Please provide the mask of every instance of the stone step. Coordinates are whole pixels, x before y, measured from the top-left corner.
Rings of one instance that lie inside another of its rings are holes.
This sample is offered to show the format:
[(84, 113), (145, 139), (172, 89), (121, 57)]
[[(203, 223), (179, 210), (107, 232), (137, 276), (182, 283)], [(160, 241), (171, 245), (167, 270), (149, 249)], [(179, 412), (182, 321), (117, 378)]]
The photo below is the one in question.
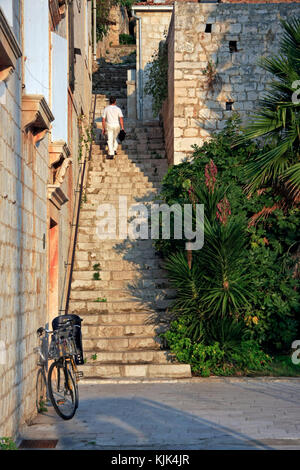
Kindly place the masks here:
[(83, 343), (83, 350), (92, 350), (96, 353), (102, 351), (123, 351), (152, 349), (157, 350), (161, 349), (161, 339), (152, 335), (148, 336), (144, 336), (112, 337), (107, 338), (91, 337), (85, 339), (83, 335), (82, 345)]
[[(125, 240), (126, 244), (130, 243), (130, 248), (124, 248), (124, 240), (120, 239), (109, 239), (107, 240), (99, 240), (99, 243), (95, 244), (96, 243), (86, 242), (83, 243), (79, 242), (77, 244), (77, 252), (80, 251), (89, 252), (93, 254), (93, 259), (95, 259), (95, 263), (98, 262), (99, 255), (105, 250), (105, 246), (108, 246), (108, 243), (110, 243), (114, 246), (118, 246), (123, 250), (127, 250), (127, 251), (141, 248), (140, 242), (144, 242), (151, 241), (152, 244), (152, 240)], [(145, 244), (144, 250), (147, 250), (148, 245)], [(153, 246), (152, 249), (151, 253), (155, 252)], [(103, 274), (103, 266), (101, 271)], [(159, 270), (155, 273), (158, 274)], [(121, 243), (123, 247), (120, 247)], [(145, 270), (149, 269), (147, 267)], [(86, 271), (90, 273), (90, 271)]]
[(130, 351), (126, 352), (122, 351), (102, 351), (97, 353), (93, 351), (85, 350), (84, 355), (86, 360), (86, 364), (90, 364), (94, 366), (100, 366), (103, 364), (145, 364), (149, 363), (162, 364), (166, 364), (167, 361), (171, 363), (174, 361), (174, 356), (168, 351), (153, 350), (149, 350), (135, 351)]
[(152, 187), (152, 182), (148, 180), (148, 178), (143, 179), (139, 177), (135, 177), (127, 178), (123, 176), (121, 177), (114, 176), (103, 178), (104, 177), (91, 176), (88, 180), (88, 184), (92, 189), (96, 185), (101, 185), (101, 190), (106, 190), (111, 188), (114, 189), (139, 189), (143, 188)]
[(114, 312), (118, 308), (120, 303), (122, 302), (135, 303), (135, 309), (137, 305), (141, 307), (135, 311), (141, 311), (143, 308), (146, 309), (148, 304), (153, 310), (160, 305), (163, 308), (168, 308), (176, 296), (172, 290), (167, 294), (163, 293), (161, 289), (156, 289), (153, 293), (149, 290), (144, 290), (140, 288), (136, 294), (129, 295), (127, 296), (119, 294), (119, 295), (111, 293), (109, 294), (103, 290), (82, 292), (80, 291), (74, 291), (70, 299), (74, 302), (82, 302), (87, 304), (96, 303), (96, 304), (101, 303), (105, 304), (109, 312)]
[(108, 186), (106, 185), (112, 185), (113, 188), (117, 185), (122, 185), (119, 187), (130, 188), (137, 188), (144, 187), (148, 185), (152, 188), (152, 183), (157, 183), (156, 186), (161, 186), (161, 180), (159, 180), (158, 172), (152, 169), (150, 174), (148, 176), (140, 177), (137, 172), (135, 177), (132, 173), (129, 177), (124, 176), (124, 173), (119, 176), (115, 176), (97, 175), (90, 176), (88, 179), (88, 187), (92, 188), (101, 184), (101, 187), (106, 189)]
[(129, 157), (126, 155), (122, 156), (116, 155), (113, 160), (107, 159), (107, 156), (97, 156), (91, 161), (90, 166), (90, 171), (93, 172), (105, 171), (109, 171), (109, 173), (116, 171), (125, 173), (130, 172), (136, 172), (138, 171), (142, 173), (144, 169), (153, 168), (162, 169), (165, 173), (168, 168), (166, 160), (162, 159), (156, 159), (149, 156), (143, 156), (140, 158), (136, 156), (134, 157)]
[[(159, 258), (154, 257), (145, 259), (144, 257), (139, 259), (135, 258), (128, 260), (121, 257), (117, 260), (105, 260), (101, 261), (100, 272), (100, 278), (106, 272), (114, 273), (116, 272), (125, 273), (133, 271), (134, 272), (138, 270), (138, 272), (153, 270), (163, 269), (165, 265), (163, 260)], [(90, 271), (86, 270), (85, 275), (88, 276), (89, 274), (91, 277), (94, 271)], [(78, 246), (79, 250), (81, 245), (79, 241)], [(154, 248), (151, 253), (155, 253)], [(77, 271), (80, 272), (82, 276), (82, 271)], [(87, 276), (86, 280), (89, 278)], [(86, 245), (87, 243), (83, 243)]]
[[(101, 287), (101, 281), (90, 281), (91, 283), (98, 284), (98, 288), (96, 288), (89, 290), (84, 290), (73, 288), (71, 300), (95, 301), (99, 298), (105, 298), (108, 303), (112, 302), (116, 300), (131, 301), (135, 293), (123, 291), (119, 289), (109, 289)], [(152, 301), (152, 302), (161, 300), (174, 299), (175, 297), (175, 291), (172, 289), (164, 289), (148, 288), (142, 292), (135, 294), (141, 296), (144, 301)], [(74, 281), (73, 285), (82, 285), (82, 282), (78, 282)], [(88, 283), (89, 281), (85, 281)]]
[(84, 379), (101, 378), (118, 378), (122, 377), (133, 378), (184, 378), (191, 377), (191, 370), (189, 365), (183, 364), (177, 364), (169, 363), (165, 364), (103, 364), (99, 365), (93, 364), (88, 364), (79, 367), (84, 373)]
[[(157, 269), (165, 267), (164, 261), (160, 258), (153, 256), (151, 258), (144, 258), (132, 257), (132, 259), (126, 259), (119, 254), (119, 259), (115, 260), (105, 260), (101, 261), (100, 268), (100, 275), (107, 271), (112, 273), (118, 271), (118, 272), (131, 271), (136, 271), (138, 267), (139, 272), (143, 270), (147, 271), (151, 269)], [(156, 253), (153, 247), (149, 253), (154, 254)], [(95, 270), (90, 271), (86, 270), (91, 276)], [(80, 249), (81, 243), (82, 242), (78, 242), (78, 249)], [(84, 243), (85, 245), (90, 243)], [(97, 263), (99, 260), (97, 257)]]
[[(156, 193), (156, 189), (158, 188), (153, 187), (154, 185), (152, 187), (136, 188), (113, 188), (114, 190), (112, 194), (107, 194), (104, 190), (103, 192), (101, 187), (91, 188), (88, 187), (85, 194), (88, 196), (90, 194), (100, 194), (102, 193), (106, 198), (106, 200), (112, 200), (111, 201), (115, 200), (117, 195), (141, 197), (145, 196), (151, 192), (154, 196)], [(81, 219), (88, 218), (89, 218), (88, 213), (81, 217), (83, 218)], [(108, 195), (108, 199), (107, 198)]]
[[(79, 247), (80, 251), (84, 251), (92, 253), (91, 260), (95, 259), (96, 264), (98, 257), (101, 252), (108, 250), (119, 250), (122, 248), (122, 251), (126, 253), (126, 250), (132, 248), (132, 241), (128, 240), (125, 245), (122, 240), (122, 247), (120, 246), (120, 240), (118, 239), (114, 240), (100, 240), (96, 247), (95, 244), (83, 244)], [(150, 239), (146, 240), (134, 240), (134, 245), (135, 249), (143, 251), (149, 249), (154, 250), (153, 245), (153, 241)], [(90, 228), (90, 226), (85, 225), (78, 228), (81, 230)]]
[(128, 325), (126, 326), (134, 325), (147, 325), (152, 323), (158, 320), (156, 316), (155, 319), (152, 314), (141, 312), (137, 313), (115, 313), (111, 314), (103, 313), (81, 313), (80, 315), (83, 320), (83, 325), (87, 324), (90, 325), (105, 325), (109, 326), (122, 325)]
[(157, 312), (165, 311), (168, 307), (170, 303), (169, 301), (162, 301), (152, 302), (153, 305), (147, 305), (147, 302), (141, 302), (132, 300), (128, 301), (101, 302), (80, 300), (74, 300), (71, 296), (70, 301), (70, 311), (75, 312), (80, 315), (82, 314), (89, 313), (97, 314), (98, 313), (104, 314), (105, 313), (110, 315), (113, 314), (119, 314), (128, 313), (132, 314), (141, 313), (147, 313), (153, 315)]
[(105, 338), (120, 337), (120, 338), (148, 336), (152, 337), (164, 331), (163, 327), (156, 325), (147, 324), (149, 325), (128, 325), (124, 324), (112, 325), (88, 325), (85, 321), (82, 327), (82, 332), (83, 338), (97, 338), (101, 339)]
[[(113, 261), (120, 260), (120, 258), (125, 259), (129, 261), (135, 261), (137, 258), (140, 263), (141, 259), (146, 260), (150, 259), (155, 260), (159, 258), (157, 254), (153, 248), (145, 248), (144, 250), (140, 248), (135, 248), (130, 251), (124, 251), (121, 255), (116, 249), (110, 248), (99, 252), (97, 258), (97, 263), (100, 263), (100, 270), (102, 261)], [(89, 269), (86, 271), (95, 272), (94, 267), (96, 263), (95, 259), (91, 257), (91, 253), (89, 252), (77, 251), (75, 255), (75, 261), (84, 261), (89, 262)], [(79, 236), (87, 234), (93, 235), (95, 233), (94, 229), (89, 227), (85, 227), (80, 229)], [(161, 281), (159, 280), (153, 280), (153, 282)]]
[[(108, 160), (106, 156), (98, 155), (94, 156), (91, 161), (90, 166), (90, 171), (98, 171), (103, 169), (112, 170), (118, 168), (120, 172), (123, 170), (124, 172), (136, 170), (138, 168), (140, 169), (146, 167), (160, 167), (167, 171), (168, 165), (166, 160), (162, 158), (153, 158), (148, 155), (142, 155), (141, 154), (139, 158), (136, 154), (132, 156), (125, 155), (118, 155), (112, 160)], [(112, 167), (111, 163), (115, 163)]]

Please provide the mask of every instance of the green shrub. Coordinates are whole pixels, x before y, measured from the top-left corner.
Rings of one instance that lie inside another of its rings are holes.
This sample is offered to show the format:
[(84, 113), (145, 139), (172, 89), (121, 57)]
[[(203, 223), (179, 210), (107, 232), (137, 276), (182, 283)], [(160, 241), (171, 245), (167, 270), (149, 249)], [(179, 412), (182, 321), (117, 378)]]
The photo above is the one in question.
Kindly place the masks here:
[(136, 44), (136, 39), (132, 36), (128, 34), (120, 34), (119, 37), (119, 43), (122, 45), (132, 45)]
[(178, 361), (190, 364), (193, 372), (204, 377), (211, 375), (234, 375), (240, 373), (246, 374), (252, 371), (259, 371), (268, 369), (271, 362), (271, 357), (262, 351), (254, 340), (243, 340), (234, 344), (229, 347), (227, 343), (213, 342), (212, 344), (206, 345), (201, 342), (192, 341), (189, 337), (188, 328), (190, 319), (187, 317), (182, 317), (172, 323), (169, 330), (162, 335), (166, 340), (171, 351), (175, 354)]
[[(185, 247), (185, 240), (156, 240), (155, 246), (162, 256), (166, 257), (170, 280), (177, 290), (177, 296), (171, 309), (178, 319), (183, 315), (192, 314), (192, 320), (188, 325), (186, 338), (209, 346), (219, 341), (209, 336), (210, 327), (220, 315), (228, 319), (232, 315), (245, 326), (246, 341), (251, 340), (270, 353), (283, 351), (287, 352), (292, 342), (299, 335), (300, 294), (294, 274), (300, 230), (300, 208), (294, 208), (287, 210), (277, 209), (266, 220), (258, 219), (255, 224), (249, 223), (254, 215), (258, 213), (265, 207), (271, 207), (274, 203), (274, 195), (271, 190), (253, 194), (250, 198), (244, 191), (247, 182), (244, 170), (246, 161), (258, 151), (255, 144), (243, 143), (232, 151), (232, 141), (239, 131), (239, 120), (235, 117), (229, 121), (223, 131), (213, 136), (210, 142), (205, 143), (201, 148), (194, 146), (194, 152), (190, 160), (170, 168), (164, 179), (160, 199), (170, 205), (178, 202), (181, 206), (192, 201), (205, 204), (205, 243), (202, 250), (192, 252), (192, 270), (189, 269)], [(216, 218), (217, 202), (227, 197), (231, 213), (225, 225)], [(208, 190), (204, 169), (213, 161), (217, 169), (213, 192)]]
[(152, 97), (152, 108), (154, 116), (158, 116), (164, 102), (168, 95), (168, 50), (166, 41), (161, 41), (158, 51), (153, 54), (151, 63), (150, 63), (145, 71), (147, 75), (147, 79), (145, 81), (144, 92)]
[(18, 448), (14, 441), (11, 438), (7, 437), (0, 437), (0, 450), (18, 450)]

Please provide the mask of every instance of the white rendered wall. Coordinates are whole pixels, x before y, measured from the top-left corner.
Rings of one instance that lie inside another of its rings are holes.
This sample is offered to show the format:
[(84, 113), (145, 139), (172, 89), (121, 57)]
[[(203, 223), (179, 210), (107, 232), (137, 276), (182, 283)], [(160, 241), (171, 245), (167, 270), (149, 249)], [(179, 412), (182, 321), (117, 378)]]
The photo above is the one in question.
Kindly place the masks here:
[(52, 53), (52, 108), (52, 112), (55, 117), (55, 119), (52, 125), (52, 141), (62, 140), (68, 143), (68, 45), (66, 39), (53, 32), (51, 33)]
[(36, 94), (43, 95), (49, 104), (49, 13), (48, 0), (24, 0), (24, 50), (25, 72), (25, 94)]

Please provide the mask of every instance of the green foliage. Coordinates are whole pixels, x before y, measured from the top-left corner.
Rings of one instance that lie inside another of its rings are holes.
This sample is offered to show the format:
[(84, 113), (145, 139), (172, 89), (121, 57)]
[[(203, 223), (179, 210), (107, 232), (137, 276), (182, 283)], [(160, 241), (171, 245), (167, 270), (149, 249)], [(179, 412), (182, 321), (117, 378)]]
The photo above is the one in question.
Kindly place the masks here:
[[(247, 160), (260, 150), (253, 142), (243, 142), (232, 151), (232, 141), (239, 131), (239, 122), (236, 116), (229, 120), (225, 129), (200, 148), (194, 145), (194, 152), (190, 160), (170, 168), (164, 179), (160, 199), (169, 204), (201, 203), (205, 205), (205, 242), (202, 250), (192, 252), (192, 262), (190, 270), (184, 240), (157, 240), (154, 245), (167, 260), (166, 264), (171, 282), (178, 292), (170, 311), (177, 319), (165, 337), (177, 359), (193, 364), (194, 371), (201, 369), (201, 374), (205, 374), (205, 367), (212, 373), (233, 373), (238, 370), (259, 370), (259, 364), (255, 364), (255, 357), (263, 359), (264, 351), (271, 353), (289, 350), (293, 340), (297, 338), (299, 331), (300, 296), (294, 273), (297, 248), (299, 244), (300, 210), (296, 208), (285, 211), (277, 209), (265, 220), (259, 219), (256, 224), (249, 224), (253, 215), (274, 203), (274, 194), (270, 189), (262, 193), (256, 192), (249, 197), (245, 192), (247, 178), (244, 170)], [(226, 197), (229, 201), (230, 213), (224, 224), (216, 216), (219, 201)], [(212, 192), (205, 170), (212, 160), (216, 164), (217, 170)], [(212, 356), (219, 359), (211, 365)]]
[(172, 323), (170, 329), (163, 335), (166, 340), (171, 351), (175, 354), (178, 361), (191, 364), (192, 371), (196, 374), (204, 377), (212, 375), (236, 375), (240, 373), (246, 374), (252, 371), (264, 370), (268, 368), (272, 358), (260, 349), (255, 341), (251, 340), (247, 340), (228, 343), (215, 341), (208, 345), (206, 345), (202, 342), (193, 341), (189, 336), (189, 323), (190, 319), (187, 317), (182, 317)]
[(282, 20), (283, 34), (280, 44), (280, 51), (279, 55), (268, 58), (263, 57), (259, 63), (262, 68), (274, 76), (268, 87), (268, 91), (260, 101), (260, 106), (247, 126), (244, 134), (236, 142), (242, 142), (263, 137), (264, 141), (269, 143), (270, 147), (262, 150), (256, 158), (250, 160), (247, 166), (247, 175), (249, 179), (251, 190), (261, 187), (274, 186), (290, 204), (300, 193), (300, 155), (299, 151), (300, 139), (299, 135), (300, 117), (300, 101), (296, 95), (300, 76), (300, 18), (293, 18), (286, 22)]
[(112, 7), (116, 5), (120, 5), (125, 7), (129, 10), (134, 2), (134, 0), (97, 0), (97, 8), (96, 12), (97, 20), (97, 41), (101, 41), (106, 34), (108, 33), (110, 25), (109, 18), (109, 14)]
[(38, 413), (40, 413), (47, 412), (48, 410), (48, 409), (45, 402), (44, 401), (42, 396), (39, 401)]
[(292, 363), (291, 356), (289, 355), (279, 355), (274, 358), (268, 371), (267, 370), (267, 375), (275, 376), (280, 377), (291, 377), (300, 376), (300, 364), (297, 365)]
[(123, 45), (131, 45), (136, 44), (136, 41), (134, 37), (128, 34), (120, 34), (119, 37), (119, 43)]
[(100, 276), (101, 266), (100, 268), (100, 263), (97, 263), (93, 265), (93, 268), (95, 272), (93, 274), (93, 279), (96, 280), (101, 280)]
[(206, 339), (207, 334), (206, 327), (219, 318), (241, 318), (247, 307), (250, 307), (250, 300), (253, 295), (251, 282), (245, 261), (243, 227), (233, 219), (227, 225), (216, 224), (212, 226), (207, 219), (205, 223), (205, 248), (193, 253), (193, 262), (190, 270), (186, 256), (183, 252), (176, 253), (168, 258), (166, 266), (171, 283), (177, 290), (177, 296), (172, 306), (172, 312), (178, 315), (186, 315), (193, 314), (193, 319), (191, 323), (189, 333), (192, 338), (196, 340)]
[(95, 301), (94, 299), (94, 302), (102, 303), (106, 303), (107, 301), (107, 299), (106, 298), (102, 298), (98, 297)]
[(157, 116), (161, 110), (163, 102), (167, 98), (168, 94), (168, 50), (166, 41), (161, 41), (158, 51), (155, 52), (152, 57), (152, 60), (146, 69), (147, 75), (144, 88), (145, 93), (152, 97), (152, 107), (154, 116)]
[(82, 162), (84, 155), (85, 157), (88, 153), (95, 134), (94, 135), (93, 123), (92, 123), (88, 125), (85, 124), (85, 116), (81, 115), (78, 119), (79, 140), (78, 147), (78, 162)]
[(18, 450), (18, 448), (14, 441), (9, 437), (0, 437), (0, 450)]
[(92, 355), (91, 354), (91, 359), (95, 361), (97, 360), (97, 354), (96, 353)]

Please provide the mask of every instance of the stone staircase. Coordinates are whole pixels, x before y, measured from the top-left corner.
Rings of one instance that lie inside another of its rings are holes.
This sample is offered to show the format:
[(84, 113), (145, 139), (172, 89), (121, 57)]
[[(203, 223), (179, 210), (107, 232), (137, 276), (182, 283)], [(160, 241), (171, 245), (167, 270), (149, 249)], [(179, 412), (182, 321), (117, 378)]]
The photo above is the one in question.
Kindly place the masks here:
[(107, 105), (108, 103), (108, 99), (110, 95), (114, 95), (117, 99), (117, 104), (122, 110), (125, 118), (127, 115), (127, 73), (128, 69), (136, 68), (134, 64), (112, 63), (108, 62), (103, 59), (99, 59), (99, 68), (93, 73), (93, 92), (96, 94), (105, 96)]
[[(101, 137), (99, 117), (106, 102), (106, 97), (104, 93), (97, 97), (96, 114), (96, 124), (98, 129), (93, 147), (86, 191), (81, 210), (70, 301), (70, 311), (79, 315), (84, 319), (82, 328), (84, 352), (87, 362), (82, 368), (85, 379), (151, 379), (182, 378), (191, 376), (190, 366), (176, 363), (171, 354), (165, 350), (158, 335), (166, 327), (166, 310), (175, 293), (170, 287), (161, 260), (157, 255), (152, 245), (152, 240), (118, 239), (118, 210), (119, 196), (126, 196), (128, 205), (140, 203), (150, 204), (159, 189), (161, 180), (167, 169), (162, 131), (157, 122), (142, 125), (137, 123), (125, 123), (127, 138), (119, 148), (117, 156), (112, 161), (106, 158), (106, 143)], [(97, 208), (102, 203), (112, 204), (116, 208), (117, 222), (117, 234), (112, 239), (102, 240), (97, 235)]]

